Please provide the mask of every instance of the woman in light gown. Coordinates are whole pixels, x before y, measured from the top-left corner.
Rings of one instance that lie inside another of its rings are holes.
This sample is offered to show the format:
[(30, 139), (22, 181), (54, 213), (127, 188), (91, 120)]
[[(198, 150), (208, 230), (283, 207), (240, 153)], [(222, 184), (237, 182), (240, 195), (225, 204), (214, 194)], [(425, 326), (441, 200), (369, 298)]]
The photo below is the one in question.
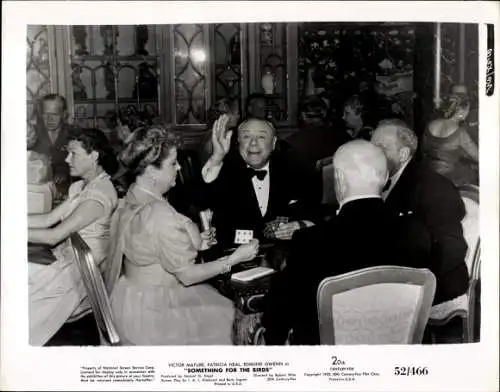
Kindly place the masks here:
[(176, 211), (162, 195), (174, 186), (178, 170), (176, 140), (173, 135), (161, 127), (154, 126), (148, 129), (140, 128), (136, 130), (120, 156), (120, 160), (129, 171), (133, 183), (124, 199), (117, 209), (112, 221), (112, 241), (109, 258), (112, 262), (104, 277), (110, 293), (114, 319), (120, 336), (126, 345), (232, 345), (232, 327), (234, 316), (234, 307), (231, 301), (203, 282), (220, 274), (229, 272), (233, 265), (253, 259), (259, 250), (257, 240), (241, 246), (230, 255), (205, 264), (194, 264), (197, 254), (202, 248), (202, 243), (211, 239), (208, 231), (201, 236), (197, 227), (190, 219)]
[(62, 204), (45, 214), (29, 214), (28, 219), (28, 239), (30, 243), (54, 246), (52, 252), (56, 260), (50, 264), (32, 258), (29, 263), (29, 305), (30, 345), (45, 345), (53, 335), (68, 321), (75, 321), (88, 314), (90, 310), (85, 291), (68, 237), (77, 231), (90, 248), (96, 263), (100, 264), (107, 254), (110, 220), (117, 203), (117, 194), (109, 177), (117, 170), (118, 164), (107, 138), (99, 129), (81, 129), (70, 135), (66, 161), (70, 168), (71, 176), (82, 178), (70, 186), (68, 197)]
[(450, 94), (448, 108), (445, 110), (444, 117), (433, 121), (429, 125), (423, 137), (423, 144), (422, 151), (424, 160), (437, 172), (448, 178), (458, 186), (466, 184), (479, 185), (478, 158), (478, 146), (472, 139), (463, 125), (463, 123), (469, 114), (469, 99), (465, 93)]

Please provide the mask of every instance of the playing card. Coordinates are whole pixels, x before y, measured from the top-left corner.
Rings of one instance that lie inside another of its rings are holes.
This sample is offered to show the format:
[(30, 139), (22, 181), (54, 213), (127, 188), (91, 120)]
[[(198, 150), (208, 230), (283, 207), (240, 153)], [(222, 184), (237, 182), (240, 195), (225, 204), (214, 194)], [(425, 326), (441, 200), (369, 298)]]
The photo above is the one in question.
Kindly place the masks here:
[(253, 230), (236, 230), (235, 239), (234, 243), (239, 244), (245, 244), (250, 242), (253, 238)]

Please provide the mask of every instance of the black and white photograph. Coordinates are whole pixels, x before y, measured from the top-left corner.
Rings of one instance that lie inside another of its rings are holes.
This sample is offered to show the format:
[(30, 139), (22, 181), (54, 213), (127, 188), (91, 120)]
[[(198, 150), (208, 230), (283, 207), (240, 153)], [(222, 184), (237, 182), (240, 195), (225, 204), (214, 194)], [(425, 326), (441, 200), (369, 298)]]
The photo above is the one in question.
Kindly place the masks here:
[[(281, 361), (296, 347), (386, 346), (431, 348), (476, 347), (485, 339), (481, 289), (482, 272), (480, 203), (480, 148), (483, 136), (497, 142), (499, 129), (485, 129), (480, 112), (484, 98), (483, 63), (486, 42), (480, 22), (397, 20), (387, 18), (348, 21), (326, 13), (323, 20), (264, 20), (216, 19), (156, 23), (133, 22), (83, 23), (27, 24), (25, 32), (26, 63), (26, 204), (24, 218), (27, 252), (24, 296), (19, 306), (26, 311), (25, 336), (28, 349), (41, 348), (40, 355), (57, 347), (106, 350), (109, 355), (126, 347), (184, 348), (232, 346), (279, 349)], [(417, 373), (411, 362), (392, 365), (392, 375)], [(84, 360), (75, 369), (76, 380), (91, 369)], [(356, 381), (362, 374), (353, 372), (338, 375), (340, 381)], [(258, 362), (251, 372), (270, 371)], [(427, 375), (427, 365), (418, 365), (418, 374)], [(333, 365), (351, 366), (334, 356)], [(18, 133), (24, 133), (23, 119), (18, 119)], [(233, 366), (243, 368), (243, 355)], [(498, 161), (490, 167), (498, 174)]]
[(29, 25), (27, 40), (29, 308), (30, 345), (266, 345), (470, 343), (479, 340), (480, 297), (478, 105), (478, 24), (442, 23), (323, 23), (292, 23), (60, 26)]

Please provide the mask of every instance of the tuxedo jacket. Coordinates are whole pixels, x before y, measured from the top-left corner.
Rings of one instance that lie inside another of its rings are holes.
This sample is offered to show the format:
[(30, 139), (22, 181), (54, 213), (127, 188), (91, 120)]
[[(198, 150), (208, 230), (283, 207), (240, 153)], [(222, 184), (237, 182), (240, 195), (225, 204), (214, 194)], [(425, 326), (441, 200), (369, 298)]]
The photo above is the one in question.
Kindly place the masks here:
[(345, 204), (337, 215), (327, 222), (297, 232), (293, 237), (289, 256), (285, 269), (275, 276), (265, 300), (262, 323), (266, 330), (266, 345), (284, 344), (289, 331), (293, 327), (294, 344), (319, 345), (319, 330), (316, 297), (319, 283), (325, 278), (372, 266), (383, 265), (404, 265), (404, 259), (398, 258), (392, 243), (394, 225), (389, 212), (381, 199), (370, 198), (352, 201)]
[(69, 167), (65, 161), (67, 154), (66, 146), (67, 148), (69, 134), (73, 128), (67, 124), (63, 124), (62, 128), (57, 138), (53, 144), (47, 130), (43, 126), (37, 128), (37, 141), (33, 149), (35, 151), (49, 157), (51, 162), (52, 175), (61, 179), (61, 182), (57, 183), (56, 186), (61, 192), (66, 193), (70, 183), (70, 172)]
[(248, 174), (247, 166), (236, 148), (233, 148), (224, 159), (223, 165), (216, 180), (209, 184), (203, 183), (203, 203), (206, 208), (211, 208), (214, 212), (213, 223), (217, 230), (217, 241), (224, 246), (229, 246), (233, 244), (236, 230), (253, 230), (255, 238), (263, 239), (262, 232), (266, 222), (272, 221), (279, 216), (289, 217), (290, 221), (295, 220), (306, 220), (317, 221), (319, 217), (319, 209), (321, 197), (315, 185), (315, 179), (313, 171), (307, 165), (303, 165), (290, 151), (273, 151), (269, 164), (270, 187), (268, 205), (266, 213), (262, 216), (252, 182), (251, 178)]
[(468, 272), (465, 262), (467, 247), (463, 234), (461, 222), (465, 215), (465, 207), (458, 191), (454, 184), (448, 179), (432, 170), (424, 164), (411, 161), (404, 170), (401, 176), (388, 196), (385, 202), (398, 227), (396, 244), (399, 248), (399, 252), (407, 259), (407, 263), (419, 268), (428, 268), (435, 274), (437, 282), (434, 304), (452, 299), (466, 292), (468, 285)]

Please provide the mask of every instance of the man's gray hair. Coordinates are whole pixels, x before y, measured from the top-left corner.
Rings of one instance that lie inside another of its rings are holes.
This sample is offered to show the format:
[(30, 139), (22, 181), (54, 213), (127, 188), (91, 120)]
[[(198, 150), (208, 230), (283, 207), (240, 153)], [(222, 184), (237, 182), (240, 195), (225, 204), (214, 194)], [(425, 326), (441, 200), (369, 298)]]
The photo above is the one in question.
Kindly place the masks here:
[(392, 126), (396, 128), (398, 140), (402, 148), (403, 147), (407, 147), (411, 150), (411, 155), (414, 156), (418, 147), (418, 139), (414, 131), (410, 128), (408, 124), (402, 120), (394, 118), (395, 119), (388, 119), (379, 121), (378, 127), (383, 126)]

